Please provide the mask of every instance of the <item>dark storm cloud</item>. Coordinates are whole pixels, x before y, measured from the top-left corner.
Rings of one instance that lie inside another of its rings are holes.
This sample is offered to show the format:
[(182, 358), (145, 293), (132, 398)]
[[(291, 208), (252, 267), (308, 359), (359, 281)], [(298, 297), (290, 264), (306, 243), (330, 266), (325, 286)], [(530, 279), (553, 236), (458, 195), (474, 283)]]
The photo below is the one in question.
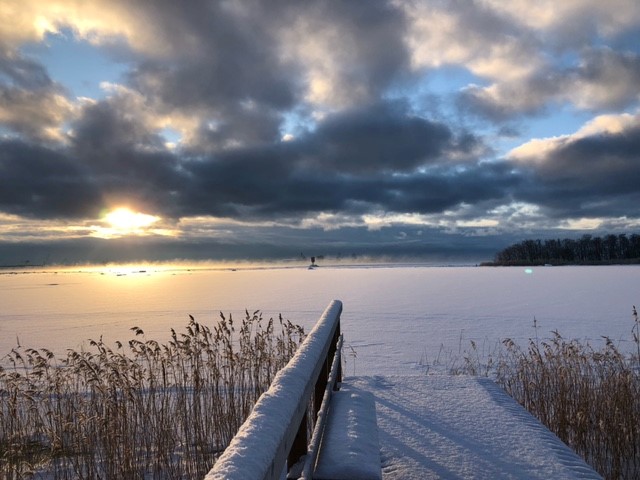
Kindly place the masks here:
[(80, 166), (66, 155), (45, 147), (31, 145), (20, 141), (2, 141), (0, 145), (0, 210), (7, 212), (33, 218), (76, 218), (88, 215), (96, 215), (102, 207), (102, 198), (91, 178), (89, 170)]
[(637, 215), (640, 196), (640, 127), (636, 126), (616, 134), (604, 133), (571, 140), (554, 149), (545, 157), (523, 169), (522, 173), (527, 177), (526, 187), (519, 191), (518, 197), (546, 208), (549, 215), (559, 218), (566, 216), (574, 218), (584, 216), (605, 217), (626, 216), (633, 217)]
[(490, 164), (484, 165), (475, 164), (460, 168), (443, 166), (429, 170), (425, 173), (404, 178), (400, 177), (388, 180), (388, 200), (385, 205), (391, 210), (397, 212), (439, 213), (463, 203), (474, 204), (490, 200), (500, 200), (508, 202), (510, 193), (519, 186), (521, 180), (517, 174), (512, 173), (506, 165), (500, 164)]
[[(110, 100), (87, 105), (78, 119), (74, 124), (73, 132), (74, 144), (79, 154), (89, 162), (95, 163), (96, 167), (110, 169), (127, 166), (127, 158), (118, 158), (118, 155), (104, 156), (110, 152), (116, 152), (120, 149), (138, 145), (151, 148), (160, 148), (164, 145), (161, 137), (155, 133), (149, 131), (139, 118), (133, 117), (135, 113), (123, 108), (116, 102)], [(119, 165), (113, 165), (112, 161), (121, 161)]]
[(232, 216), (269, 217), (280, 215), (297, 215), (325, 211), (348, 211), (355, 205), (373, 210), (382, 209), (394, 212), (412, 212), (429, 213), (441, 211), (458, 203), (490, 198), (504, 198), (504, 189), (513, 186), (514, 179), (497, 166), (479, 166), (473, 163), (467, 165), (449, 161), (447, 156), (457, 149), (466, 152), (479, 141), (466, 133), (456, 137), (446, 125), (411, 115), (401, 106), (392, 102), (329, 116), (312, 132), (295, 141), (275, 144), (262, 148), (232, 150), (204, 157), (184, 164), (191, 177), (185, 208), (193, 212)]
[(318, 128), (307, 141), (309, 152), (306, 156), (310, 164), (319, 169), (357, 174), (382, 171), (395, 172), (409, 172), (442, 158), (444, 151), (451, 146), (452, 133), (447, 126), (418, 117), (410, 116), (402, 104), (387, 102), (338, 114), (320, 124)]
[[(324, 211), (350, 210), (356, 204), (361, 212), (380, 208), (396, 212), (435, 212), (475, 198), (502, 198), (502, 189), (513, 180), (501, 181), (490, 169), (447, 162), (447, 155), (457, 149), (464, 151), (478, 141), (467, 134), (457, 136), (445, 125), (411, 115), (398, 104), (382, 104), (328, 116), (316, 129), (296, 141), (272, 143), (248, 148), (223, 149), (213, 154), (182, 157), (165, 149), (161, 138), (147, 128), (143, 121), (120, 108), (119, 99), (114, 98), (86, 106), (74, 125), (70, 145), (57, 151), (42, 149), (23, 154), (27, 160), (20, 161), (20, 151), (29, 152), (27, 144), (5, 145), (4, 178), (21, 186), (23, 194), (18, 195), (14, 186), (2, 201), (13, 210), (30, 210), (33, 216), (51, 217), (55, 205), (63, 205), (62, 215), (92, 214), (98, 198), (128, 200), (153, 212), (171, 216), (213, 215), (246, 218), (268, 218), (281, 215), (298, 216)], [(93, 192), (91, 201), (75, 203), (75, 198), (86, 196), (88, 190)], [(75, 191), (83, 185), (86, 191)], [(67, 202), (60, 202), (68, 194)]]
[(191, 180), (183, 207), (183, 214), (187, 215), (191, 212), (198, 214), (208, 214), (224, 216), (242, 215), (243, 207), (258, 208), (273, 201), (273, 197), (279, 189), (284, 189), (287, 185), (288, 166), (287, 160), (276, 147), (270, 146), (263, 149), (243, 149), (220, 154), (215, 156), (196, 160), (184, 165), (190, 174)]
[(434, 214), (465, 205), (507, 205), (512, 199), (537, 204), (557, 218), (596, 215), (636, 215), (640, 177), (640, 128), (634, 127), (617, 134), (603, 134), (567, 140), (534, 163), (499, 161), (451, 161), (448, 156), (457, 149), (468, 150), (480, 141), (463, 133), (454, 133), (448, 126), (412, 115), (398, 103), (381, 104), (327, 116), (316, 129), (294, 141), (225, 149), (204, 155), (184, 155), (166, 150), (159, 138), (138, 119), (122, 113), (114, 99), (87, 106), (75, 124), (70, 146), (57, 150), (30, 145), (19, 141), (5, 141), (1, 147), (0, 205), (4, 211), (40, 218), (94, 216), (108, 198), (132, 199), (149, 212), (178, 218), (201, 215), (227, 216), (246, 220), (283, 218), (294, 222), (320, 212), (357, 215), (377, 212)]
[(74, 158), (90, 172), (91, 179), (104, 195), (108, 197), (131, 201), (139, 206), (170, 213), (181, 192), (185, 190), (185, 176), (179, 167), (179, 160), (165, 149), (163, 141), (157, 134), (150, 131), (140, 119), (133, 118), (124, 109), (118, 108), (117, 100), (110, 100), (87, 106), (74, 126), (74, 133), (68, 154)]
[[(51, 217), (56, 204), (63, 207), (61, 215), (94, 214), (98, 199), (126, 199), (153, 212), (175, 217), (199, 215), (230, 216), (244, 218), (300, 217), (322, 211), (364, 212), (382, 209), (394, 212), (437, 212), (461, 202), (504, 197), (503, 189), (514, 183), (512, 178), (500, 178), (493, 168), (481, 168), (473, 164), (447, 163), (447, 155), (457, 150), (466, 151), (479, 140), (467, 134), (455, 135), (446, 125), (410, 115), (405, 107), (396, 103), (382, 104), (329, 116), (313, 131), (293, 142), (278, 142), (247, 148), (222, 149), (212, 155), (180, 156), (165, 149), (161, 138), (145, 127), (143, 121), (120, 109), (117, 98), (86, 106), (74, 125), (70, 146), (59, 150), (33, 150), (21, 164), (19, 151), (29, 152), (29, 145), (16, 143), (13, 147), (5, 146), (4, 179), (22, 187), (22, 194), (18, 195), (15, 186), (7, 190), (2, 203), (15, 211), (30, 211), (32, 216)], [(85, 196), (92, 191), (92, 200), (78, 203), (74, 199)]]

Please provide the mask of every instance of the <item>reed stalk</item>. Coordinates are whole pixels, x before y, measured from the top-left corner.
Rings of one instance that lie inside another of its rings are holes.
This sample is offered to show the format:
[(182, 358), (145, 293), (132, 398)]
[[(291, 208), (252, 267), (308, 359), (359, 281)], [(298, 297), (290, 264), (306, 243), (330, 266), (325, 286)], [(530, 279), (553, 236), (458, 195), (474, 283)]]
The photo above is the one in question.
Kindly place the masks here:
[(86, 349), (68, 350), (65, 358), (57, 358), (50, 350), (16, 347), (2, 360), (0, 368), (0, 478), (93, 479), (97, 478), (160, 479), (202, 478), (224, 449), (279, 369), (287, 363), (304, 337), (304, 329), (283, 318), (264, 320), (261, 312), (246, 313), (238, 325), (230, 315), (224, 315), (211, 327), (199, 323), (191, 316), (184, 332), (171, 331), (171, 339), (163, 344), (146, 338), (141, 328), (133, 327), (134, 338), (125, 343), (117, 342), (112, 349), (101, 340), (90, 340)]

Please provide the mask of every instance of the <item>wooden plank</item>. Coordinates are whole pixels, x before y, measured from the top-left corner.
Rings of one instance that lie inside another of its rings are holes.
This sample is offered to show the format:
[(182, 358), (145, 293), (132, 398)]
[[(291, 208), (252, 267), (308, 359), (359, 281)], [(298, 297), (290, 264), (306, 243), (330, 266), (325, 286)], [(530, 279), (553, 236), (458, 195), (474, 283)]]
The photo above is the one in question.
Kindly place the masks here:
[(320, 448), (318, 460), (313, 476), (314, 480), (381, 480), (380, 447), (379, 447), (375, 400), (371, 393), (352, 386), (343, 385), (342, 389), (334, 393), (331, 399), (328, 418)]

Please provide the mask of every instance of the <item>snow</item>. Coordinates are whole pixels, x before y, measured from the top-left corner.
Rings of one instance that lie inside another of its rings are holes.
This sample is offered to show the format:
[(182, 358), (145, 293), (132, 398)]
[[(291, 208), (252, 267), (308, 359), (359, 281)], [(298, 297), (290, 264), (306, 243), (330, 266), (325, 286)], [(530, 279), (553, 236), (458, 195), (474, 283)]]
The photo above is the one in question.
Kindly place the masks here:
[(523, 268), (433, 267), (418, 266), (359, 268), (321, 266), (311, 271), (305, 265), (299, 268), (228, 270), (154, 270), (152, 266), (122, 275), (119, 270), (50, 272), (38, 274), (0, 275), (0, 352), (8, 352), (15, 346), (17, 336), (21, 344), (35, 348), (46, 347), (63, 356), (68, 348), (78, 349), (87, 339), (103, 336), (106, 343), (130, 338), (130, 327), (137, 326), (143, 329), (147, 337), (161, 341), (170, 339), (170, 328), (179, 329), (187, 324), (189, 313), (201, 322), (217, 321), (219, 311), (244, 317), (244, 310), (261, 310), (267, 318), (280, 314), (309, 331), (331, 299), (341, 299), (344, 305), (343, 321), (349, 374), (354, 373), (350, 345), (357, 353), (355, 369), (357, 375), (392, 375), (424, 372), (426, 362), (433, 372), (435, 358), (446, 368), (445, 361), (460, 356), (471, 340), (490, 350), (507, 337), (523, 343), (535, 335), (532, 319), (537, 318), (540, 338), (547, 337), (556, 328), (562, 335), (598, 343), (604, 334), (624, 346), (631, 345), (631, 305), (640, 303), (637, 292), (640, 270), (637, 266), (615, 267), (541, 267), (526, 275)]
[(375, 396), (383, 476), (384, 480), (401, 479), (406, 480), (448, 478), (473, 479), (601, 479), (588, 465), (494, 383), (490, 379), (465, 376), (422, 375), (418, 376), (377, 376), (351, 378), (349, 383), (362, 390), (370, 391)]
[(348, 385), (332, 395), (328, 420), (325, 429), (316, 469), (313, 478), (317, 480), (372, 480), (381, 479), (380, 456), (375, 400), (371, 392), (358, 388), (352, 385)]
[[(631, 348), (631, 306), (640, 304), (637, 289), (640, 267), (535, 267), (530, 275), (521, 268), (427, 267), (421, 266), (337, 268), (324, 266), (309, 270), (305, 266), (298, 268), (158, 272), (151, 267), (121, 276), (107, 272), (49, 272), (24, 275), (0, 275), (0, 357), (18, 342), (27, 347), (46, 347), (63, 356), (67, 348), (78, 348), (86, 339), (104, 336), (105, 342), (131, 338), (128, 328), (137, 324), (148, 336), (162, 342), (172, 328), (180, 329), (190, 314), (205, 322), (223, 312), (243, 317), (245, 308), (262, 310), (267, 318), (282, 313), (283, 317), (310, 330), (334, 297), (344, 302), (340, 326), (345, 336), (345, 386), (371, 392), (375, 397), (383, 478), (598, 478), (581, 460), (489, 380), (445, 375), (451, 367), (460, 362), (473, 339), (482, 357), (495, 351), (505, 337), (523, 344), (533, 337), (548, 338), (553, 329), (565, 336), (598, 345), (606, 334), (624, 351)], [(255, 468), (271, 456), (294, 402), (290, 390), (305, 388), (293, 378), (285, 377), (286, 388), (277, 385), (265, 396), (264, 407), (254, 409), (250, 425), (261, 415), (269, 423), (257, 434), (260, 441), (248, 446), (242, 432), (229, 450), (241, 454), (248, 468)], [(354, 439), (366, 441), (374, 432), (352, 431)]]

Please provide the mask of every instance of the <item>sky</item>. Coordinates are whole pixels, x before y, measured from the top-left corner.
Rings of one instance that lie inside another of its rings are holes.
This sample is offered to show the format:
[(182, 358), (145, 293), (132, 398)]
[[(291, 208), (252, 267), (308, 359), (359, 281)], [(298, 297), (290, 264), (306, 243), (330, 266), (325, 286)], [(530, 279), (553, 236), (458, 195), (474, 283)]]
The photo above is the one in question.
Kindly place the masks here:
[(490, 260), (496, 251), (523, 238), (570, 238), (588, 234), (638, 232), (640, 225), (640, 4), (635, 0), (502, 1), (498, 0), (236, 1), (0, 0), (0, 265), (25, 262), (75, 263), (143, 260), (277, 258), (378, 256)]

